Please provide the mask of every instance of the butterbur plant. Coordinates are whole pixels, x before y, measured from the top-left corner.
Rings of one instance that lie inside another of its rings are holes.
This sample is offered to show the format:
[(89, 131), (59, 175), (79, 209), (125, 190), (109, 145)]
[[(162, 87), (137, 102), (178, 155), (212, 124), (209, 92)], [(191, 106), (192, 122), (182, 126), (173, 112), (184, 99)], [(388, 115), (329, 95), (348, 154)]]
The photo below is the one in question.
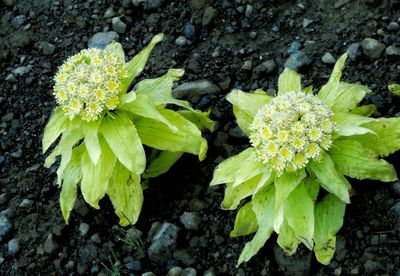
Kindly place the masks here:
[(276, 97), (269, 96), (261, 89), (249, 94), (235, 89), (227, 95), (227, 99), (233, 106), (233, 111), (239, 126), (250, 138), (251, 146), (237, 155), (229, 158), (218, 165), (215, 170), (211, 185), (226, 184), (225, 194), (222, 204), (222, 209), (231, 210), (241, 206), (236, 217), (234, 228), (230, 235), (234, 237), (255, 233), (253, 239), (245, 245), (237, 264), (247, 261), (256, 254), (274, 232), (278, 234), (277, 241), (280, 247), (289, 255), (294, 254), (301, 243), (314, 252), (318, 261), (323, 264), (328, 264), (334, 255), (336, 240), (335, 235), (342, 226), (346, 204), (350, 203), (349, 191), (352, 187), (346, 177), (363, 180), (368, 179), (389, 182), (397, 180), (396, 171), (390, 163), (382, 159), (400, 148), (400, 118), (370, 118), (377, 109), (372, 105), (357, 106), (367, 93), (372, 92), (365, 86), (340, 81), (347, 54), (343, 54), (336, 63), (329, 81), (314, 96), (312, 87), (302, 88), (300, 75), (290, 69), (286, 68), (278, 78), (278, 93)]
[[(99, 208), (99, 202), (104, 196), (108, 195), (123, 226), (135, 223), (139, 216), (143, 201), (141, 178), (151, 178), (166, 172), (179, 158), (185, 152), (198, 155), (200, 160), (204, 160), (208, 144), (201, 134), (201, 128), (213, 129), (213, 122), (209, 119), (207, 113), (192, 109), (188, 102), (173, 98), (171, 92), (173, 83), (183, 75), (184, 71), (179, 69), (171, 69), (164, 75), (155, 79), (145, 79), (138, 82), (133, 91), (128, 92), (131, 83), (142, 71), (153, 48), (164, 37), (158, 33), (144, 50), (127, 62), (121, 44), (113, 42), (104, 49), (86, 49), (71, 57), (60, 67), (55, 77), (54, 94), (58, 105), (55, 109), (45, 129), (42, 142), (43, 153), (47, 151), (61, 134), (59, 141), (45, 161), (45, 166), (50, 167), (60, 155), (61, 159), (57, 171), (57, 183), (61, 185), (60, 206), (64, 218), (67, 224), (71, 211), (74, 206), (79, 187), (85, 201), (95, 208)], [(183, 107), (183, 110), (175, 111), (165, 108), (169, 104)], [(147, 160), (143, 144), (152, 149)]]

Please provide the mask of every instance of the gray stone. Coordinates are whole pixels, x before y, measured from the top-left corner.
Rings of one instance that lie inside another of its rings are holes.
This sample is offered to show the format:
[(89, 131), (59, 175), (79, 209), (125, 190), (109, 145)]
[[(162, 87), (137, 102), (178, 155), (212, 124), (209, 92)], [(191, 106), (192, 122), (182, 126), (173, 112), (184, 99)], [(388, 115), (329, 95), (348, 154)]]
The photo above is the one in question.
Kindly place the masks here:
[(51, 254), (58, 246), (53, 239), (53, 234), (50, 233), (47, 237), (44, 243), (43, 247), (45, 252), (49, 254)]
[(146, 272), (141, 275), (142, 276), (155, 276), (157, 275), (152, 272)]
[(395, 193), (399, 196), (400, 194), (400, 181), (395, 181), (397, 182), (393, 183), (392, 188)]
[(91, 48), (96, 48), (103, 49), (114, 40), (117, 41), (119, 38), (119, 34), (114, 31), (111, 31), (107, 32), (100, 32), (95, 34), (89, 39), (88, 43), (88, 47)]
[(365, 38), (360, 44), (363, 50), (363, 53), (367, 56), (373, 59), (378, 59), (382, 53), (385, 48), (386, 48), (385, 44), (384, 44), (377, 40), (372, 38)]
[(301, 46), (300, 42), (299, 42), (297, 40), (293, 41), (290, 45), (288, 50), (288, 54), (292, 54), (298, 52), (300, 50)]
[(303, 28), (306, 28), (311, 25), (314, 21), (315, 20), (309, 20), (311, 19), (304, 18), (303, 21)]
[(114, 16), (115, 15), (114, 11), (112, 7), (110, 7), (105, 11), (104, 15), (104, 18), (110, 18)]
[(67, 271), (71, 271), (73, 270), (75, 265), (74, 261), (70, 260), (70, 262), (69, 260), (65, 266), (65, 268)]
[(91, 241), (95, 243), (96, 244), (101, 244), (101, 239), (99, 233), (96, 233), (90, 237)]
[(175, 249), (177, 244), (176, 245), (178, 234), (179, 228), (173, 224), (166, 222), (160, 226), (158, 230), (155, 234), (148, 249), (148, 253), (150, 260), (159, 263), (163, 263), (167, 261), (172, 255)]
[(175, 98), (182, 99), (189, 99), (194, 97), (198, 97), (198, 99), (208, 94), (217, 94), (220, 92), (220, 88), (211, 82), (207, 80), (199, 80), (192, 82), (184, 83), (175, 88), (172, 93), (173, 94)]
[(12, 70), (12, 73), (17, 76), (22, 76), (28, 74), (32, 69), (32, 65), (28, 65), (26, 66), (22, 66)]
[(0, 195), (0, 205), (4, 205), (8, 200), (7, 195), (7, 193), (3, 193), (1, 194)]
[(265, 61), (262, 63), (253, 68), (252, 78), (255, 79), (257, 79), (263, 76), (263, 74), (268, 74), (272, 73), (275, 69), (276, 65), (273, 59), (268, 59), (270, 60)]
[(208, 26), (216, 15), (217, 14), (217, 10), (210, 6), (204, 10), (204, 13), (202, 19), (202, 24), (204, 27)]
[(190, 230), (198, 230), (200, 225), (201, 221), (200, 217), (195, 213), (193, 212), (184, 212), (180, 217), (180, 222), (184, 225), (185, 229)]
[(186, 268), (182, 271), (181, 276), (195, 276), (197, 275), (197, 271), (193, 268), (190, 267)]
[(24, 200), (20, 203), (19, 207), (22, 208), (28, 208), (32, 207), (33, 203), (33, 200), (27, 199), (22, 199)]
[(195, 39), (196, 35), (195, 26), (191, 24), (187, 24), (184, 26), (183, 33), (187, 38), (194, 40), (192, 39)]
[(395, 31), (399, 30), (400, 26), (399, 23), (395, 22), (390, 22), (387, 27), (388, 30), (391, 31)]
[(26, 21), (26, 16), (24, 15), (17, 15), (19, 16), (14, 17), (11, 22), (12, 26), (17, 29), (21, 27)]
[(11, 223), (6, 216), (1, 215), (0, 218), (0, 242), (2, 242), (5, 237), (10, 233), (12, 229), (12, 225)]
[(364, 264), (364, 266), (365, 272), (370, 273), (376, 272), (378, 270), (382, 268), (382, 265), (379, 263), (375, 261), (371, 260), (367, 260)]
[(14, 238), (9, 241), (7, 245), (8, 251), (7, 251), (9, 255), (13, 256), (13, 255), (17, 254), (20, 248), (19, 241), (19, 240)]
[(16, 83), (17, 81), (17, 80), (13, 74), (8, 74), (6, 78), (5, 77), (5, 81), (12, 83)]
[(299, 252), (291, 256), (286, 256), (284, 252), (278, 245), (274, 245), (274, 253), (275, 259), (279, 266), (282, 270), (284, 275), (298, 276), (309, 275), (311, 268), (311, 257), (312, 257), (311, 253), (307, 251), (304, 255), (299, 253)]
[(242, 64), (241, 70), (250, 71), (252, 70), (252, 61), (250, 60), (246, 60), (243, 65)]
[(354, 61), (358, 60), (361, 56), (360, 45), (359, 43), (352, 43), (348, 48), (348, 55), (351, 60)]
[(187, 38), (184, 36), (180, 36), (175, 40), (175, 44), (179, 46), (183, 46), (186, 45), (187, 41)]
[(81, 223), (79, 227), (79, 231), (81, 236), (83, 237), (87, 235), (88, 232), (90, 227), (89, 225), (85, 223)]
[(44, 55), (51, 55), (55, 52), (56, 46), (50, 43), (45, 41), (41, 41), (40, 43), (39, 41), (39, 47), (41, 51)]
[(286, 62), (285, 63), (285, 67), (289, 67), (291, 69), (295, 71), (299, 71), (302, 68), (310, 64), (311, 62), (310, 58), (303, 52), (301, 50), (290, 55)]
[(334, 64), (336, 61), (332, 54), (328, 52), (327, 52), (323, 55), (322, 60), (322, 62), (326, 64)]
[(183, 270), (181, 267), (177, 266), (173, 267), (168, 271), (167, 276), (180, 276)]
[(188, 252), (187, 250), (183, 249), (181, 250), (175, 251), (173, 254), (173, 258), (181, 263), (186, 266), (188, 266), (192, 265), (195, 261)]
[(113, 19), (112, 17), (112, 26), (114, 31), (121, 34), (125, 33), (127, 25), (118, 17), (114, 17)]
[(387, 46), (385, 53), (387, 54), (385, 55), (392, 56), (392, 55), (399, 56), (400, 54), (400, 47), (397, 47), (392, 45), (388, 47)]

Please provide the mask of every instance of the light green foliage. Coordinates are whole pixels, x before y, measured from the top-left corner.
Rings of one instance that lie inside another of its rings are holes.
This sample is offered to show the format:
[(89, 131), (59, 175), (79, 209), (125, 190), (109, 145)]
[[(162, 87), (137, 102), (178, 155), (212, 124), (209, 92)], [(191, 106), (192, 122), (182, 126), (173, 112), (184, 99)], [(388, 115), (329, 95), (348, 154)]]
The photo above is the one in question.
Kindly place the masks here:
[[(347, 54), (338, 59), (328, 83), (324, 85), (315, 97), (312, 93), (312, 88), (302, 89), (299, 74), (289, 69), (285, 69), (278, 79), (278, 95), (275, 99), (262, 93), (246, 93), (235, 89), (226, 97), (233, 105), (233, 110), (240, 128), (249, 135), (252, 147), (220, 163), (215, 170), (211, 185), (226, 184), (225, 196), (222, 205), (222, 209), (239, 209), (231, 236), (236, 237), (256, 232), (252, 240), (246, 244), (238, 261), (238, 266), (255, 255), (274, 231), (279, 235), (277, 241), (287, 254), (294, 254), (300, 243), (314, 251), (318, 261), (328, 265), (334, 254), (336, 243), (336, 234), (342, 226), (346, 203), (350, 203), (349, 191), (351, 187), (346, 177), (377, 180), (387, 182), (397, 180), (396, 171), (392, 165), (379, 157), (385, 157), (400, 149), (400, 118), (369, 118), (377, 110), (374, 105), (357, 106), (366, 94), (371, 92), (366, 86), (341, 82), (341, 77)], [(317, 200), (321, 190), (325, 197), (321, 200)]]
[(392, 84), (388, 86), (389, 91), (393, 94), (397, 96), (400, 96), (400, 85), (398, 84)]
[[(149, 45), (131, 60), (125, 64), (125, 55), (121, 45), (115, 42), (107, 46), (105, 50), (85, 50), (69, 59), (60, 69), (55, 78), (55, 95), (58, 103), (62, 106), (55, 109), (44, 131), (42, 146), (44, 152), (62, 136), (46, 160), (45, 166), (49, 167), (57, 161), (57, 156), (62, 156), (57, 172), (59, 185), (61, 185), (60, 206), (64, 218), (67, 224), (75, 202), (79, 187), (86, 202), (95, 208), (99, 208), (99, 202), (106, 194), (110, 199), (123, 227), (137, 222), (143, 202), (141, 176), (145, 171), (145, 178), (155, 177), (166, 172), (185, 152), (197, 155), (201, 161), (206, 157), (207, 142), (202, 136), (201, 130), (206, 128), (212, 131), (215, 123), (208, 118), (209, 113), (193, 109), (188, 102), (172, 98), (172, 86), (185, 72), (181, 69), (171, 69), (163, 76), (153, 79), (145, 79), (138, 82), (133, 91), (126, 91), (131, 83), (143, 70), (150, 54), (155, 45), (162, 40), (163, 34), (154, 36)], [(143, 144), (152, 147), (158, 152), (158, 156), (152, 156), (147, 160)], [(185, 109), (174, 111), (166, 108), (169, 103)], [(95, 91), (87, 90), (86, 87), (95, 87)], [(79, 85), (85, 86), (82, 91)], [(106, 79), (110, 75), (112, 80)], [(76, 76), (76, 80), (70, 76)]]

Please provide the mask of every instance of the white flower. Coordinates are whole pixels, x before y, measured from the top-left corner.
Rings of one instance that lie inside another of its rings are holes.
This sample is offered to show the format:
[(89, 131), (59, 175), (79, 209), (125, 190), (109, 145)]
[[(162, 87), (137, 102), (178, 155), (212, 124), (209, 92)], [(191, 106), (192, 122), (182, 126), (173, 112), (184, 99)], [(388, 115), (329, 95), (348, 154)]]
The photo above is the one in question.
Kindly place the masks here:
[(323, 150), (328, 150), (332, 144), (332, 139), (331, 134), (334, 129), (335, 125), (331, 119), (332, 111), (313, 95), (300, 92), (293, 91), (274, 98), (260, 109), (254, 119), (250, 127), (251, 132), (250, 139), (253, 147), (256, 149), (257, 159), (265, 163), (269, 162), (279, 175), (286, 171), (294, 171), (305, 167), (310, 159), (319, 159)]
[(55, 77), (54, 94), (58, 103), (67, 116), (71, 119), (78, 115), (83, 121), (93, 121), (99, 118), (105, 110), (111, 110), (116, 108), (119, 102), (119, 97), (121, 90), (121, 82), (126, 72), (124, 62), (111, 52), (98, 49), (86, 49), (71, 57), (60, 67), (58, 72)]

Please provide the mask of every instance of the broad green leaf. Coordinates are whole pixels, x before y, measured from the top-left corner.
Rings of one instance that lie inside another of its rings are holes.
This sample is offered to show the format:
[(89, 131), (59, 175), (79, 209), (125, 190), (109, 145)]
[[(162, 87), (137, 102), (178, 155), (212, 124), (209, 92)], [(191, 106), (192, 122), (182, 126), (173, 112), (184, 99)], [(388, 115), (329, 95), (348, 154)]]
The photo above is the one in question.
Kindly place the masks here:
[(204, 160), (207, 149), (207, 141), (201, 136), (201, 132), (197, 127), (197, 126), (186, 119), (181, 115), (171, 110), (161, 109), (160, 112), (167, 120), (177, 128), (176, 132), (171, 131), (164, 123), (147, 118), (138, 118), (135, 122), (139, 136), (143, 144), (161, 150), (165, 150), (179, 152), (186, 152), (198, 155), (200, 160)]
[(69, 220), (70, 213), (74, 206), (77, 196), (77, 185), (82, 178), (81, 167), (81, 160), (82, 152), (86, 149), (81, 145), (73, 150), (71, 160), (65, 169), (62, 184), (62, 189), (60, 195), (60, 207), (66, 224), (68, 224)]
[(239, 258), (237, 266), (244, 262), (246, 262), (258, 252), (269, 238), (273, 230), (274, 213), (275, 199), (275, 190), (273, 186), (268, 186), (257, 193), (252, 200), (252, 207), (257, 219), (258, 229), (252, 240), (249, 242), (247, 242)]
[(203, 112), (199, 110), (192, 110), (194, 111), (188, 110), (179, 110), (177, 112), (193, 123), (200, 129), (205, 129), (205, 128), (211, 131), (211, 132), (214, 131), (215, 126), (215, 122), (210, 119), (209, 117), (210, 111), (204, 112)]
[(320, 99), (328, 106), (331, 107), (335, 100), (339, 92), (338, 88), (342, 73), (348, 54), (346, 53), (345, 53), (338, 59), (335, 65), (329, 80), (320, 90), (317, 96)]
[(295, 253), (300, 242), (296, 237), (292, 229), (289, 225), (286, 218), (284, 218), (284, 219), (281, 226), (279, 235), (278, 236), (277, 242), (287, 255), (290, 256), (294, 254)]
[(120, 225), (125, 226), (136, 223), (140, 214), (143, 202), (143, 195), (142, 188), (140, 184), (140, 175), (133, 174), (129, 171), (118, 161), (115, 167), (106, 192), (110, 199), (115, 209), (116, 213), (120, 219)]
[(388, 86), (389, 91), (396, 96), (400, 96), (400, 85), (398, 84), (392, 84)]
[(104, 50), (107, 51), (111, 52), (115, 55), (124, 63), (125, 63), (125, 54), (121, 44), (117, 42), (113, 41), (112, 43), (108, 44)]
[(330, 155), (337, 169), (343, 174), (350, 177), (362, 180), (365, 179), (379, 180), (385, 182), (391, 182), (397, 180), (397, 176), (395, 168), (391, 164), (384, 160), (378, 158), (376, 153), (371, 150), (366, 148), (358, 141), (346, 139), (342, 140), (335, 140), (333, 147), (330, 150)]
[(100, 119), (92, 122), (86, 122), (82, 124), (82, 128), (84, 135), (84, 140), (86, 148), (91, 159), (94, 164), (97, 164), (99, 158), (101, 153), (101, 150), (99, 142), (98, 133), (99, 126), (101, 122), (101, 120)]
[(337, 128), (334, 133), (338, 136), (347, 136), (360, 135), (368, 133), (375, 134), (375, 132), (369, 128), (365, 127), (364, 123), (368, 123), (373, 121), (376, 119), (354, 114), (342, 112), (339, 112), (334, 114), (331, 118), (337, 124)]
[(150, 42), (140, 53), (133, 57), (130, 61), (126, 63), (126, 67), (127, 75), (123, 81), (124, 87), (128, 87), (131, 82), (141, 73), (144, 68), (149, 56), (155, 45), (161, 41), (162, 41), (164, 35), (161, 33), (156, 35), (152, 38)]
[(278, 95), (282, 95), (288, 92), (295, 91), (302, 91), (301, 82), (301, 77), (298, 73), (291, 69), (286, 67), (283, 72), (279, 75), (278, 82)]
[(146, 159), (145, 152), (135, 126), (125, 113), (121, 112), (116, 112), (114, 117), (108, 116), (103, 118), (100, 128), (100, 132), (102, 133), (113, 152), (121, 163), (130, 171), (136, 174), (140, 174), (144, 171), (146, 164)]
[(176, 131), (176, 127), (167, 120), (159, 111), (156, 106), (151, 99), (147, 96), (142, 94), (138, 94), (135, 101), (122, 105), (120, 108), (127, 111), (131, 112), (137, 115), (155, 120), (159, 121), (167, 125), (171, 130)]
[(342, 226), (345, 210), (345, 204), (335, 196), (331, 194), (327, 194), (321, 201), (316, 204), (315, 209), (315, 220), (314, 239), (315, 245), (314, 249), (317, 260), (321, 263), (326, 265), (329, 264), (335, 252), (336, 237), (335, 236)]
[(238, 212), (235, 221), (234, 228), (230, 233), (230, 237), (237, 237), (241, 236), (248, 235), (257, 231), (258, 227), (256, 216), (252, 208), (252, 202), (248, 202), (248, 203), (241, 207)]
[(310, 86), (303, 88), (303, 92), (307, 94), (312, 94), (313, 92), (313, 87), (311, 84)]
[(262, 173), (267, 170), (270, 170), (271, 168), (269, 164), (264, 164), (256, 160), (256, 156), (254, 148), (250, 147), (240, 153), (225, 160), (218, 165), (214, 171), (213, 179), (210, 184), (211, 186), (231, 182), (234, 187), (253, 177)]
[(44, 132), (42, 140), (42, 147), (43, 153), (45, 153), (51, 145), (59, 136), (66, 128), (68, 122), (68, 118), (64, 115), (64, 112), (60, 109), (62, 108), (56, 108), (50, 118), (44, 130)]
[(365, 105), (353, 108), (350, 112), (350, 113), (364, 116), (368, 117), (372, 115), (377, 111), (377, 107), (373, 104), (369, 104), (371, 105)]
[(292, 173), (285, 172), (280, 176), (275, 179), (274, 185), (276, 190), (275, 201), (275, 208), (274, 229), (277, 234), (283, 221), (283, 208), (284, 203), (293, 190), (301, 183), (306, 176), (305, 170), (303, 169)]
[(150, 79), (145, 79), (139, 82), (136, 86), (134, 92), (138, 95), (145, 95), (149, 97), (154, 103), (159, 104), (163, 104), (170, 103), (165, 101), (176, 100), (172, 96), (172, 92), (173, 82), (178, 80), (184, 75), (184, 70), (180, 69), (169, 69), (167, 73), (162, 76), (158, 78)]
[(235, 89), (226, 96), (227, 101), (229, 101), (233, 106), (233, 111), (235, 115), (238, 124), (241, 129), (247, 134), (249, 134), (249, 126), (252, 122), (254, 117), (257, 113), (261, 107), (268, 103), (273, 97), (269, 96), (264, 92), (260, 90), (257, 90), (253, 93), (246, 93), (239, 90)]
[(82, 172), (81, 189), (82, 194), (86, 202), (96, 209), (99, 209), (98, 201), (103, 198), (108, 188), (109, 181), (113, 173), (116, 161), (116, 157), (115, 156), (104, 139), (100, 138), (101, 154), (98, 162), (95, 166), (86, 151), (83, 152), (81, 160), (81, 168)]
[(183, 152), (182, 152), (161, 151), (159, 154), (156, 158), (152, 160), (150, 164), (143, 174), (143, 178), (152, 178), (160, 175), (168, 171), (172, 166), (183, 154)]
[(320, 183), (316, 178), (308, 176), (303, 181), (304, 185), (306, 188), (311, 199), (315, 202), (317, 199), (318, 194), (320, 189)]
[(254, 194), (262, 178), (262, 175), (257, 175), (237, 186), (234, 186), (232, 182), (226, 183), (223, 202), (221, 204), (221, 208), (224, 210), (233, 210), (237, 208), (240, 203), (242, 199)]
[(125, 94), (121, 96), (119, 106), (118, 104), (118, 109), (125, 105), (126, 104), (128, 104), (134, 102), (136, 99), (136, 93), (134, 92), (128, 92), (130, 93), (125, 93)]
[(351, 84), (344, 82), (340, 82), (337, 88), (337, 92), (334, 99), (332, 101), (331, 108), (333, 112), (346, 112), (351, 110), (357, 106), (365, 96), (366, 94), (372, 91), (366, 86), (361, 85), (357, 84)]
[(304, 183), (302, 183), (295, 188), (289, 195), (284, 204), (284, 215), (287, 220), (288, 224), (293, 231), (295, 237), (303, 243), (308, 249), (312, 250), (313, 246), (313, 242), (312, 240), (314, 233), (314, 204), (313, 200), (309, 195)]
[(308, 166), (315, 175), (318, 180), (319, 180), (322, 187), (329, 192), (334, 194), (344, 202), (346, 203), (350, 203), (349, 195), (349, 191), (350, 185), (343, 175), (338, 172), (336, 168), (334, 163), (328, 153), (324, 152), (321, 160), (319, 161), (311, 160)]
[(366, 134), (366, 135), (351, 137), (354, 139), (362, 143), (365, 148), (370, 149), (380, 156), (385, 157), (399, 150), (400, 148), (400, 118), (379, 118), (372, 122), (367, 123), (362, 126), (369, 128), (378, 135)]

